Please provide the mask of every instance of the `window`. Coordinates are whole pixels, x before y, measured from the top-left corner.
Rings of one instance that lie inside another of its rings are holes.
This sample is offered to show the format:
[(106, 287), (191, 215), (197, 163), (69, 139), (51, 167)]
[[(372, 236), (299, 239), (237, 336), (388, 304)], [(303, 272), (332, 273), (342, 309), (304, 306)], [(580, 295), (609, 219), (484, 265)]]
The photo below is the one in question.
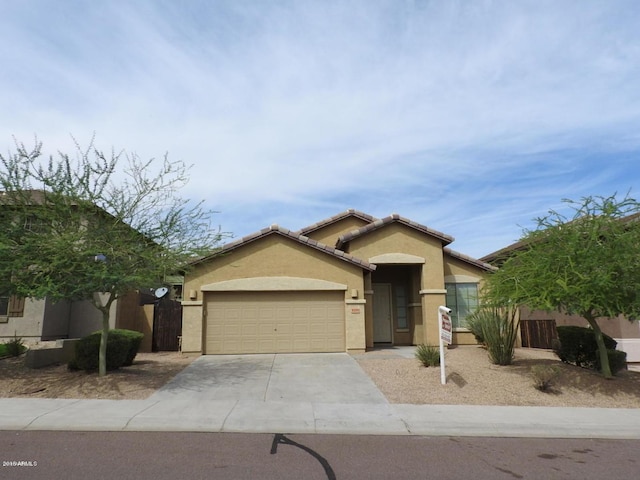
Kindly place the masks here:
[(42, 217), (34, 215), (29, 215), (25, 218), (24, 225), (24, 229), (31, 232), (36, 233), (46, 233), (48, 229), (46, 227), (46, 222)]
[(6, 296), (0, 296), (0, 317), (22, 317), (24, 310), (24, 298), (13, 296), (8, 297)]
[(466, 317), (477, 309), (478, 305), (478, 283), (445, 283), (446, 292), (446, 306), (452, 310), (451, 316), (453, 324), (453, 328), (466, 328)]
[(406, 296), (406, 290), (404, 286), (397, 285), (395, 288), (396, 311), (397, 319), (397, 330), (404, 330), (408, 329), (407, 305)]

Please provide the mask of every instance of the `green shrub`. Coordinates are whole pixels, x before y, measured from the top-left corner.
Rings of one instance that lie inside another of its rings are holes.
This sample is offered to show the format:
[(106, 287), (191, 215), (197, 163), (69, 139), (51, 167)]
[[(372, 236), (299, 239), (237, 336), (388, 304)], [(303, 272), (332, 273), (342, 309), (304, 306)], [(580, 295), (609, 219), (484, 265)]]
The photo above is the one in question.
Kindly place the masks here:
[(553, 338), (551, 342), (551, 348), (556, 356), (564, 363), (568, 363), (565, 359), (560, 340), (557, 338)]
[(142, 341), (144, 336), (141, 332), (123, 329), (114, 329), (109, 331), (109, 337), (113, 336), (120, 337), (127, 340), (129, 343), (129, 349), (123, 366), (131, 366), (137, 354)]
[(518, 329), (518, 323), (515, 319), (515, 311), (509, 311), (508, 309), (488, 308), (481, 308), (466, 318), (467, 322), (471, 322), (481, 333), (491, 362), (498, 365), (510, 365), (513, 359), (515, 345)]
[(471, 333), (473, 334), (475, 339), (479, 344), (484, 345), (485, 343), (484, 336), (482, 330), (482, 323), (477, 316), (471, 315), (466, 317), (466, 326)]
[[(557, 351), (554, 349), (561, 361), (583, 367), (595, 369), (599, 370), (598, 349), (594, 331), (590, 328), (575, 326), (558, 326), (556, 328), (560, 345)], [(603, 333), (603, 337), (605, 345), (608, 350), (615, 350), (617, 343), (614, 339)]]
[[(75, 359), (68, 365), (70, 369), (78, 369), (90, 372), (98, 370), (99, 360), (99, 350), (102, 332), (95, 332), (79, 340), (76, 344)], [(110, 332), (107, 338), (107, 343), (106, 366), (107, 370), (114, 370), (119, 368), (125, 364), (130, 347), (130, 342), (128, 338), (118, 335), (112, 336)]]
[(420, 344), (422, 345), (418, 345), (415, 353), (415, 357), (421, 362), (423, 366), (427, 367), (432, 366), (440, 366), (440, 355), (439, 348), (435, 346)]
[[(627, 368), (627, 353), (621, 350), (607, 349), (609, 364), (612, 375), (615, 375), (619, 372)], [(599, 356), (597, 356), (594, 368), (600, 372), (601, 368)]]
[(549, 391), (552, 384), (555, 379), (558, 375), (560, 371), (559, 367), (556, 365), (534, 365), (531, 370), (531, 375), (533, 379), (535, 388), (543, 392)]
[(22, 339), (20, 337), (14, 336), (14, 338), (5, 343), (1, 345), (2, 349), (0, 349), (0, 356), (7, 356), (16, 357), (20, 355), (27, 349), (23, 343)]

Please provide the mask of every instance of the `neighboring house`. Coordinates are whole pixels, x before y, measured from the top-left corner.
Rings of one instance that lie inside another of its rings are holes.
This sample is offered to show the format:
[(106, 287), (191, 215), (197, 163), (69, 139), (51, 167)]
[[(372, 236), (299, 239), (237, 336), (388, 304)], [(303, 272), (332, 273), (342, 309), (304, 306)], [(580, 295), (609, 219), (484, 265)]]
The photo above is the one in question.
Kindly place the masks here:
[[(556, 326), (571, 325), (589, 327), (588, 322), (584, 318), (577, 315), (570, 315), (555, 311), (534, 310), (524, 307), (520, 309), (520, 335), (522, 346), (536, 348), (551, 348), (552, 339), (557, 338)], [(617, 349), (627, 352), (627, 362), (640, 362), (640, 322), (636, 321), (631, 322), (626, 318), (620, 316), (616, 318), (599, 319), (598, 323), (604, 333), (612, 337), (618, 342)], [(481, 261), (498, 266), (509, 256), (525, 247), (525, 243), (519, 241), (481, 258)], [(622, 219), (624, 221), (631, 221), (639, 218), (638, 213)]]
[(216, 254), (197, 260), (185, 277), (183, 307), (182, 351), (186, 353), (220, 354), (363, 351), (376, 345), (438, 344), (438, 306), (446, 304), (453, 310), (454, 344), (475, 344), (474, 336), (465, 328), (465, 317), (477, 307), (478, 289), (484, 275), (492, 266), (449, 249), (452, 237), (394, 214), (380, 220), (352, 209), (295, 232), (275, 225), (223, 246)]
[[(47, 298), (41, 300), (14, 296), (0, 296), (0, 342), (5, 342), (17, 336), (29, 344), (52, 340), (83, 337), (102, 328), (102, 314), (88, 301), (63, 301), (53, 302)], [(139, 331), (146, 335), (139, 351), (151, 351), (156, 332), (154, 328), (154, 302), (141, 292), (134, 292), (118, 299), (112, 305), (110, 319), (110, 328), (126, 328)], [(35, 216), (24, 219), (24, 228), (37, 232), (41, 227)], [(30, 192), (35, 206), (44, 202), (42, 192), (35, 190)], [(181, 276), (170, 279), (174, 285), (173, 294), (178, 295), (181, 291)], [(6, 221), (10, 221), (12, 217), (11, 214), (0, 217)], [(178, 341), (176, 338), (175, 342), (177, 350)]]
[[(0, 342), (4, 342), (16, 336), (21, 338), (26, 343), (36, 343), (42, 341), (81, 337), (102, 328), (102, 314), (87, 301), (77, 302), (70, 302), (62, 301), (54, 303), (48, 299), (26, 299), (13, 296), (11, 297), (0, 297)], [(120, 298), (112, 309), (110, 324), (112, 328), (120, 327), (121, 319), (129, 320), (132, 307), (137, 308), (137, 296), (132, 294), (132, 299)]]

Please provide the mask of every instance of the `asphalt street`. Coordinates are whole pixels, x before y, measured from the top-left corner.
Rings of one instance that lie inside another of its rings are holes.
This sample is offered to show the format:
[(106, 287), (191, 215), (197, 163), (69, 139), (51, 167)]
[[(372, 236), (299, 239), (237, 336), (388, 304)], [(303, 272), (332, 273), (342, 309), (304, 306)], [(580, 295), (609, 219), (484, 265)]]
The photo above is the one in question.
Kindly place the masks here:
[(298, 435), (281, 433), (263, 434), (178, 433), (160, 432), (79, 432), (1, 431), (0, 436), (0, 454), (3, 465), (0, 469), (0, 479), (53, 479), (84, 480), (91, 478), (127, 480), (132, 479), (173, 480), (178, 479), (303, 479), (308, 480), (357, 479), (480, 479), (503, 480), (526, 479), (637, 479), (640, 461), (637, 454), (640, 447), (640, 440), (626, 440), (427, 437), (421, 436)]

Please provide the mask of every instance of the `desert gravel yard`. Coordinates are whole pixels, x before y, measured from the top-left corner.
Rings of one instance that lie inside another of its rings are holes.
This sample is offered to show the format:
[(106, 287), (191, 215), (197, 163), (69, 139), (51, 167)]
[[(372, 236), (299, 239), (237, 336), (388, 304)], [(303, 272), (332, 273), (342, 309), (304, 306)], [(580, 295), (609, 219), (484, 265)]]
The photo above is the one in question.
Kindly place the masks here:
[[(490, 364), (485, 349), (475, 346), (446, 349), (447, 385), (440, 385), (440, 367), (424, 367), (412, 356), (414, 349), (402, 347), (402, 357), (395, 348), (374, 350), (354, 357), (386, 397), (390, 403), (547, 406), (559, 406), (640, 408), (640, 372), (624, 371), (612, 380), (605, 380), (595, 372), (560, 363), (552, 352), (530, 349), (517, 349), (514, 364), (502, 367)], [(176, 352), (139, 353), (133, 365), (110, 373), (106, 377), (75, 371), (70, 373), (64, 364), (34, 370), (24, 367), (24, 357), (0, 359), (0, 398), (144, 399), (150, 396), (195, 359)], [(530, 371), (533, 366), (540, 364), (558, 365), (560, 373), (550, 393), (542, 393), (534, 388)]]
[(136, 357), (133, 365), (109, 373), (104, 377), (100, 377), (96, 374), (88, 374), (82, 371), (68, 371), (66, 364), (34, 369), (27, 368), (24, 364), (24, 355), (16, 358), (7, 358), (0, 360), (0, 398), (57, 398), (80, 399), (146, 399), (194, 360), (194, 357), (187, 357), (175, 352), (159, 352), (157, 353), (139, 353)]
[[(489, 405), (636, 408), (640, 407), (640, 371), (623, 371), (611, 380), (606, 380), (595, 372), (571, 365), (562, 364), (551, 351), (532, 349), (516, 349), (514, 363), (509, 366), (497, 366), (489, 362), (487, 352), (479, 346), (461, 346), (446, 350), (445, 357), (447, 384), (441, 386), (440, 367), (424, 367), (414, 358), (401, 358), (391, 349), (376, 350), (355, 356), (360, 365), (391, 403), (424, 404), (448, 404)], [(534, 389), (531, 368), (539, 364), (558, 365), (560, 372), (549, 393), (544, 393)]]

